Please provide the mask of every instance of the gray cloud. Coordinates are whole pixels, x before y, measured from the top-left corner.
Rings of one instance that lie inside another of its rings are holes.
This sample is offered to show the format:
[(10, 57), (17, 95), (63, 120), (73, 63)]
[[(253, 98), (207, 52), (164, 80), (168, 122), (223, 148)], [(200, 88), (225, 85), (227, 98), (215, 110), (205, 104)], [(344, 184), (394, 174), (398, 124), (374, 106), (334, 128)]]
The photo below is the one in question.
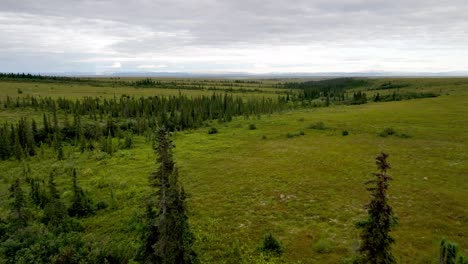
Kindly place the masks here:
[(137, 0), (131, 1), (111, 0), (3, 0), (0, 9), (0, 57), (9, 58), (9, 62), (0, 64), (0, 72), (12, 69), (31, 69), (32, 65), (25, 65), (28, 59), (43, 58), (50, 63), (39, 69), (56, 69), (59, 65), (78, 70), (93, 69), (98, 71), (113, 63), (121, 63), (123, 70), (136, 70), (143, 65), (168, 65), (163, 69), (176, 70), (182, 67), (201, 70), (227, 69), (238, 70), (273, 70), (284, 71), (289, 69), (310, 71), (333, 70), (395, 70), (399, 68), (407, 70), (468, 70), (468, 62), (461, 61), (460, 56), (468, 57), (468, 21), (465, 17), (468, 12), (468, 2), (464, 0), (437, 1), (433, 0), (398, 0), (394, 1), (374, 0), (300, 0), (292, 1), (240, 0), (236, 1), (194, 0)]

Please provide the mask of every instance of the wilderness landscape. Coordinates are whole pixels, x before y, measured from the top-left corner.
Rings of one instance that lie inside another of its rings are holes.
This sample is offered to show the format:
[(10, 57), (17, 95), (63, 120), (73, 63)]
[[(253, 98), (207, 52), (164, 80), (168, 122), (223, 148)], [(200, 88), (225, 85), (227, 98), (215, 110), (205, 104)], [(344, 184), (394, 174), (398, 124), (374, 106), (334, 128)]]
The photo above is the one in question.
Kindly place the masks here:
[(468, 0), (273, 0), (2, 0), (0, 6), (0, 264), (329, 264), (468, 264), (468, 33)]
[(177, 263), (357, 263), (364, 242), (358, 223), (369, 219), (367, 204), (373, 199), (366, 183), (382, 170), (376, 166), (375, 158), (387, 152), (388, 174), (392, 176), (386, 198), (397, 220), (390, 233), (394, 241), (388, 249), (393, 257), (380, 263), (455, 263), (443, 258), (455, 252), (456, 263), (465, 263), (468, 252), (468, 195), (467, 191), (468, 149), (468, 78), (267, 78), (263, 79), (193, 78), (56, 77), (26, 74), (0, 74), (0, 263), (151, 263), (154, 259), (145, 258), (145, 245), (151, 232), (151, 213), (160, 214), (162, 183), (153, 180), (164, 174), (164, 162), (174, 162), (178, 189), (173, 192), (180, 201), (184, 246), (190, 254)]

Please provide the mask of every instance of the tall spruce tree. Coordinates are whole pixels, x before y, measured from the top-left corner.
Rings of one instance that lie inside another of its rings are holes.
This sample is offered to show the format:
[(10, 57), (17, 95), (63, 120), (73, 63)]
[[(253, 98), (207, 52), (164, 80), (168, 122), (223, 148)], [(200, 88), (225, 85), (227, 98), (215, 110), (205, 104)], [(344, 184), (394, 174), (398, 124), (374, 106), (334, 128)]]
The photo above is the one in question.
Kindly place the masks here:
[[(154, 194), (158, 199), (153, 199), (147, 207), (146, 219), (147, 225), (144, 244), (142, 251), (142, 258), (145, 263), (178, 264), (189, 264), (198, 262), (197, 256), (191, 247), (194, 241), (194, 237), (190, 230), (186, 213), (185, 193), (178, 180), (178, 171), (174, 164), (172, 153), (173, 144), (166, 129), (163, 127), (157, 131), (157, 143), (155, 148), (155, 152), (158, 156), (157, 161), (160, 164), (158, 170), (150, 175), (150, 185), (157, 190)], [(158, 210), (154, 210), (157, 204)]]
[(389, 185), (389, 181), (393, 179), (387, 172), (391, 165), (387, 162), (388, 154), (382, 153), (376, 157), (376, 163), (380, 172), (375, 174), (377, 179), (366, 182), (366, 184), (374, 185), (366, 189), (371, 193), (372, 199), (370, 203), (366, 206), (368, 210), (368, 216), (367, 220), (358, 223), (357, 227), (362, 230), (361, 235), (361, 245), (359, 249), (360, 255), (358, 263), (386, 264), (395, 263), (395, 259), (391, 252), (391, 246), (395, 241), (389, 234), (394, 226), (397, 224), (397, 219), (393, 212), (392, 208), (388, 203), (388, 197), (387, 192)]
[(33, 178), (28, 177), (27, 180), (30, 186), (30, 197), (33, 203), (37, 206), (38, 206), (42, 209), (44, 208), (48, 201), (47, 193), (46, 192), (43, 188), (40, 180)]
[(468, 259), (464, 255), (460, 253), (459, 246), (456, 244), (444, 238), (441, 242), (440, 245), (440, 249), (439, 264), (468, 264)]
[(9, 197), (13, 200), (10, 205), (11, 205), (12, 213), (12, 218), (14, 219), (14, 223), (19, 225), (21, 226), (25, 226), (27, 222), (27, 219), (25, 211), (26, 203), (26, 198), (20, 184), (20, 180), (17, 178), (14, 183), (13, 183), (9, 189), (10, 195)]
[(78, 185), (77, 178), (77, 172), (74, 167), (72, 170), (72, 189), (73, 193), (72, 204), (68, 211), (69, 215), (73, 217), (76, 216), (81, 217), (85, 217), (94, 214), (94, 208), (93, 204), (91, 200), (85, 193), (82, 188)]
[(48, 187), (49, 195), (47, 203), (44, 208), (45, 218), (45, 222), (54, 228), (60, 227), (66, 220), (68, 216), (66, 211), (66, 207), (60, 199), (60, 194), (57, 188), (55, 181), (55, 171), (52, 171), (49, 176)]
[(455, 244), (445, 239), (441, 240), (440, 249), (439, 263), (442, 264), (456, 264), (456, 260), (458, 252), (458, 246)]

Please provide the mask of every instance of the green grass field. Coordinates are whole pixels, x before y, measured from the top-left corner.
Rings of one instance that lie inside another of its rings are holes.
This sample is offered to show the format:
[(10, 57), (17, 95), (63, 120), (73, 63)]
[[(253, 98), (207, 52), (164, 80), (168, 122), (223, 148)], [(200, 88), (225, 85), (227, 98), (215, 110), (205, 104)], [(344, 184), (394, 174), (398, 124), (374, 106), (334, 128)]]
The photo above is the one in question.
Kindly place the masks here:
[[(382, 150), (390, 154), (391, 174), (394, 178), (390, 188), (390, 202), (399, 218), (399, 224), (393, 233), (395, 239), (394, 252), (398, 263), (437, 263), (439, 239), (446, 237), (459, 244), (464, 254), (468, 256), (468, 79), (397, 79), (392, 81), (412, 84), (402, 89), (414, 91), (428, 91), (440, 93), (440, 97), (352, 106), (337, 106), (294, 110), (248, 119), (238, 117), (229, 123), (211, 123), (220, 133), (210, 135), (207, 128), (177, 132), (173, 135), (175, 159), (188, 197), (190, 223), (197, 239), (195, 247), (203, 263), (223, 263), (237, 240), (246, 259), (258, 257), (257, 249), (265, 233), (270, 232), (284, 244), (285, 251), (278, 263), (337, 263), (350, 256), (358, 246), (358, 232), (353, 224), (367, 216), (364, 206), (370, 199), (364, 184), (376, 171), (374, 159)], [(72, 166), (79, 168), (79, 181), (95, 201), (105, 201), (112, 206), (84, 220), (86, 241), (118, 249), (124, 254), (132, 257), (138, 244), (139, 219), (144, 211), (144, 201), (149, 192), (148, 175), (156, 169), (155, 158), (150, 143), (143, 137), (137, 137), (135, 147), (129, 150), (120, 150), (110, 157), (95, 151), (82, 154), (71, 147), (65, 147), (66, 161), (57, 161), (49, 148), (28, 161), (33, 175), (46, 178), (52, 167), (63, 169)], [(180, 91), (169, 89), (145, 89), (102, 87), (83, 85), (66, 86), (61, 84), (16, 82), (1, 82), (0, 87), (1, 97), (17, 95), (18, 88), (24, 92), (20, 95), (62, 96), (76, 98), (85, 96), (142, 95), (177, 95)], [(6, 215), (8, 187), (21, 174), (24, 165), (17, 161), (1, 161), (0, 192), (1, 217)], [(0, 121), (14, 120), (22, 116), (42, 115), (29, 110), (8, 111), (1, 109)], [(67, 202), (71, 196), (69, 176), (62, 176), (56, 180), (64, 198)], [(270, 86), (264, 93), (238, 93), (242, 96), (278, 96)], [(393, 128), (398, 134), (385, 137), (378, 136), (385, 128)], [(192, 95), (209, 94), (213, 91), (183, 90), (182, 93)], [(311, 123), (324, 122), (325, 129), (310, 129)], [(379, 79), (373, 81), (373, 86), (388, 81)], [(256, 130), (249, 129), (249, 124), (255, 124)], [(346, 136), (341, 135), (344, 130), (350, 133)]]
[[(54, 98), (59, 97), (75, 98), (78, 99), (84, 96), (109, 98), (111, 97), (124, 95), (143, 96), (153, 96), (157, 95), (170, 96), (174, 96), (179, 95), (179, 93), (190, 96), (210, 95), (214, 92), (223, 93), (227, 90), (235, 94), (246, 98), (251, 97), (276, 97), (280, 94), (284, 94), (287, 90), (274, 88), (271, 86), (276, 82), (268, 81), (258, 81), (260, 84), (238, 83), (231, 83), (227, 84), (216, 80), (168, 79), (161, 79), (161, 83), (176, 83), (175, 88), (167, 89), (154, 87), (136, 89), (128, 85), (120, 84), (117, 80), (101, 79), (92, 79), (92, 82), (58, 82), (37, 81), (21, 80), (23, 81), (8, 80), (0, 81), (0, 99), (4, 99), (8, 96), (12, 97), (35, 96), (50, 97)], [(120, 81), (126, 81), (131, 82), (139, 79), (131, 78), (124, 78)]]

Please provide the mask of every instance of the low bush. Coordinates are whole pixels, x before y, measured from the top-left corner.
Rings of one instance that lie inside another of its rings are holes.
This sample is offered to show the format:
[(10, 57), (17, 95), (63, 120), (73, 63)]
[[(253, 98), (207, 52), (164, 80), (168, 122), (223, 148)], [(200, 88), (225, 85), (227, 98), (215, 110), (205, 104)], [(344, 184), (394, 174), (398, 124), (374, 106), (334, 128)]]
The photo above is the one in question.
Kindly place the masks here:
[(260, 251), (264, 253), (272, 254), (277, 255), (281, 255), (283, 252), (283, 247), (279, 241), (270, 233), (269, 233), (264, 236), (262, 244), (259, 248)]
[(325, 124), (322, 122), (318, 122), (313, 124), (312, 124), (308, 127), (311, 129), (321, 130), (325, 130), (326, 128)]
[(396, 135), (401, 138), (410, 138), (411, 136), (407, 134), (403, 133)]
[(332, 251), (332, 247), (331, 242), (325, 239), (321, 239), (317, 241), (313, 246), (314, 251), (318, 253), (323, 254), (329, 253)]
[(396, 131), (392, 128), (386, 128), (381, 132), (380, 131), (379, 136), (384, 137), (386, 137), (392, 135), (396, 135)]
[(395, 129), (391, 128), (386, 128), (381, 132), (379, 134), (380, 137), (395, 136), (402, 138), (410, 138), (411, 136), (407, 134), (403, 133), (397, 133), (397, 131)]
[(218, 133), (218, 132), (217, 128), (213, 127), (212, 127), (208, 130), (208, 134), (214, 134)]
[(96, 209), (99, 210), (103, 210), (107, 208), (108, 208), (109, 205), (104, 201), (99, 201), (96, 205)]
[(290, 138), (297, 137), (305, 135), (305, 132), (301, 130), (302, 131), (296, 132), (288, 132), (286, 135), (287, 138)]

